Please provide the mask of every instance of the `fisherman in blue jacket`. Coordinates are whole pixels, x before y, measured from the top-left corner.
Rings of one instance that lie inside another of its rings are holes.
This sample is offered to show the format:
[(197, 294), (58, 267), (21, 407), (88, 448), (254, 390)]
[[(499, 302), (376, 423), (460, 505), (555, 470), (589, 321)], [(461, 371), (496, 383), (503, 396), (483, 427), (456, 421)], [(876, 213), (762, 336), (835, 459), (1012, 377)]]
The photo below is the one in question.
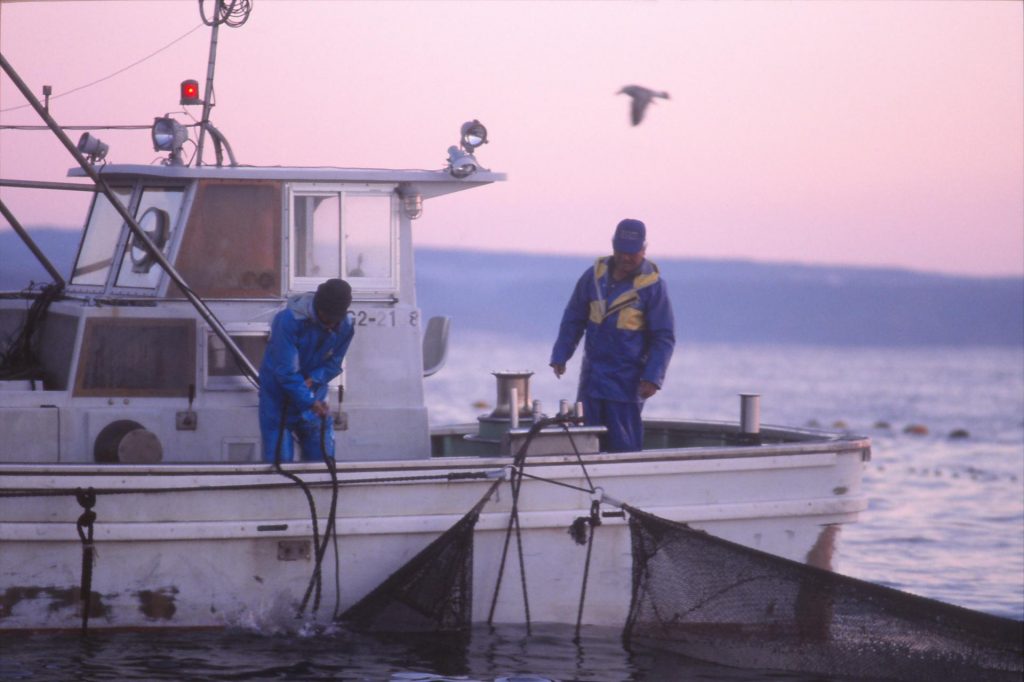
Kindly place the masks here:
[(289, 297), (286, 307), (275, 315), (259, 374), (259, 416), (265, 461), (291, 462), (294, 457), (293, 435), (298, 439), (305, 460), (322, 460), (325, 455), (334, 458), (334, 436), (329, 407), (326, 402), (329, 382), (341, 373), (341, 364), (354, 335), (354, 325), (347, 314), (352, 298), (350, 285), (341, 279), (329, 279), (320, 285), (314, 293), (305, 293)]
[(646, 260), (646, 228), (642, 221), (624, 218), (617, 226), (613, 239), (613, 256), (600, 258), (580, 278), (565, 309), (550, 361), (556, 377), (561, 377), (581, 338), (586, 335), (577, 400), (582, 403), (586, 425), (603, 425), (607, 428), (606, 449), (612, 452), (638, 451), (642, 449), (642, 430), (641, 412), (645, 401), (661, 388), (675, 345), (674, 318), (666, 287), (655, 264)]

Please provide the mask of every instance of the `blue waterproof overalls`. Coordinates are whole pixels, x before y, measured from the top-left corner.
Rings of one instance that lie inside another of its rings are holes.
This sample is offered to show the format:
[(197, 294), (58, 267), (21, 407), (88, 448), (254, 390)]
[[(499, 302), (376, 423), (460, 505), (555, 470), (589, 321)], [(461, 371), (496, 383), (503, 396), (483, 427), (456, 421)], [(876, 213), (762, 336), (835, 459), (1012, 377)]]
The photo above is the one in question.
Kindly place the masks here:
[(661, 387), (675, 346), (674, 318), (666, 287), (654, 263), (645, 260), (633, 277), (617, 282), (611, 278), (611, 257), (601, 258), (581, 276), (563, 314), (558, 337), (552, 351), (551, 364), (565, 365), (572, 356), (581, 338), (586, 334), (577, 400), (583, 403), (585, 422), (589, 425), (604, 425), (608, 428), (607, 449), (613, 452), (642, 450), (642, 400), (638, 394), (639, 382), (645, 380)]
[[(350, 317), (345, 317), (335, 328), (328, 330), (317, 320), (313, 307), (314, 293), (305, 293), (289, 298), (286, 308), (275, 315), (268, 344), (259, 373), (260, 389), (259, 413), (264, 459), (273, 463), (280, 446), (280, 462), (291, 462), (294, 457), (293, 435), (299, 440), (304, 460), (322, 460), (325, 449), (327, 456), (334, 457), (334, 434), (330, 418), (321, 419), (310, 410), (314, 402), (326, 400), (329, 382), (341, 373), (341, 364), (354, 335), (354, 327)], [(306, 385), (306, 379), (312, 380), (312, 388)], [(282, 418), (286, 432), (281, 432)], [(321, 437), (325, 445), (321, 449)]]

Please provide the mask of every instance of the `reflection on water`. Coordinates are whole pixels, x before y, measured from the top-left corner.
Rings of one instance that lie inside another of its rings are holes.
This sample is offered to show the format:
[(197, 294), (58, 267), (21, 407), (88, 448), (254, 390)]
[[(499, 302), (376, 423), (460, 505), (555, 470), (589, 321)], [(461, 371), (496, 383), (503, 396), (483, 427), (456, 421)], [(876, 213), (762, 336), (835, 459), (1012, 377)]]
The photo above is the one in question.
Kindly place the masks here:
[(529, 682), (583, 680), (602, 682), (685, 680), (712, 680), (743, 682), (768, 679), (791, 682), (824, 678), (763, 671), (743, 671), (705, 663), (662, 652), (624, 650), (615, 628), (583, 628), (579, 643), (573, 643), (573, 627), (540, 624), (528, 635), (524, 627), (475, 628), (469, 637), (435, 636), (368, 637), (341, 630), (310, 636), (267, 634), (249, 631), (223, 631), (140, 633), (90, 633), (86, 638), (75, 635), (5, 635), (0, 680), (240, 680), (263, 679), (336, 680), (477, 680), (518, 679)]

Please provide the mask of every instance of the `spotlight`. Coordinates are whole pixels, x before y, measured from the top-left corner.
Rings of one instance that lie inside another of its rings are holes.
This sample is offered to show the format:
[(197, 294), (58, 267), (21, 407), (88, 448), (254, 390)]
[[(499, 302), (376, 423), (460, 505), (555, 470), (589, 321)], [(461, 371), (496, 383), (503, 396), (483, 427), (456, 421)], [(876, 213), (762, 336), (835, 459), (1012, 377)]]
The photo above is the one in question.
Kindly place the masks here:
[(478, 120), (474, 119), (473, 121), (462, 124), (461, 129), (461, 147), (471, 154), (477, 147), (488, 142), (487, 137), (487, 130)]
[(90, 133), (84, 132), (80, 138), (77, 145), (77, 150), (87, 157), (90, 164), (95, 164), (96, 162), (104, 159), (110, 147), (101, 141)]
[(487, 143), (487, 130), (477, 119), (463, 123), (460, 130), (460, 144), (461, 148), (454, 146), (449, 147), (448, 154), (448, 171), (453, 177), (461, 179), (469, 176), (479, 170), (488, 170), (481, 167), (475, 158), (473, 153), (480, 146)]
[(460, 179), (468, 177), (477, 171), (480, 167), (473, 154), (462, 151), (454, 145), (448, 148), (448, 172), (453, 176)]
[(151, 131), (154, 151), (169, 151), (170, 155), (166, 163), (170, 165), (182, 165), (181, 154), (181, 149), (184, 143), (188, 138), (187, 132), (183, 126), (170, 117), (154, 118), (154, 123)]

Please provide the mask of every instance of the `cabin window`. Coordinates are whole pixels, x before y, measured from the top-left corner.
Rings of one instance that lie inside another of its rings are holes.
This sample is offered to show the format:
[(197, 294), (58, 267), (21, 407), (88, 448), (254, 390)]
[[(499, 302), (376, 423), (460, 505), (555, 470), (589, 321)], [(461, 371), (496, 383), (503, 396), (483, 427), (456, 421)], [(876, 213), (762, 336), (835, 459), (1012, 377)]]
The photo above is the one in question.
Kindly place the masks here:
[(397, 286), (397, 227), (393, 187), (301, 185), (291, 187), (289, 191), (291, 290), (312, 291), (325, 279), (339, 277), (347, 279), (356, 294), (393, 294)]
[(339, 244), (340, 202), (340, 194), (328, 194), (324, 195), (297, 195), (293, 199), (294, 234), (292, 267), (296, 277), (325, 279), (338, 276), (341, 251)]
[[(144, 188), (139, 204), (134, 214), (139, 225), (153, 243), (166, 255), (170, 245), (173, 232), (179, 216), (184, 191), (179, 188), (151, 188)], [(131, 234), (121, 260), (120, 268), (116, 283), (117, 287), (155, 288), (159, 282), (162, 271), (155, 259), (145, 248), (135, 235)]]
[(370, 281), (377, 282), (389, 281), (392, 276), (392, 264), (391, 236), (389, 228), (391, 217), (391, 205), (390, 196), (350, 194), (346, 197), (343, 230), (346, 257), (344, 274), (346, 278), (351, 280), (354, 287), (365, 284)]
[[(204, 180), (199, 182), (189, 213), (189, 218), (175, 260), (178, 271), (197, 295), (210, 298), (266, 298), (279, 296), (282, 289), (281, 226), (282, 196), (280, 183), (263, 181), (222, 181)], [(173, 283), (168, 288), (168, 297), (184, 296)]]
[[(124, 221), (104, 194), (96, 193), (89, 216), (83, 241), (72, 273), (71, 284), (105, 286), (110, 271), (121, 230)], [(123, 204), (128, 205), (132, 192), (131, 188), (123, 187), (116, 187), (111, 190)]]
[[(246, 378), (245, 374), (222, 340), (215, 333), (209, 332), (206, 336), (206, 366), (205, 387), (211, 390), (227, 390), (248, 389), (253, 386)], [(238, 333), (229, 329), (230, 337), (254, 367), (259, 369), (269, 340), (269, 334), (265, 329), (261, 331), (247, 331)]]
[(86, 322), (76, 376), (75, 395), (92, 396), (187, 397), (189, 385), (195, 384), (195, 321), (190, 319), (88, 318)]

